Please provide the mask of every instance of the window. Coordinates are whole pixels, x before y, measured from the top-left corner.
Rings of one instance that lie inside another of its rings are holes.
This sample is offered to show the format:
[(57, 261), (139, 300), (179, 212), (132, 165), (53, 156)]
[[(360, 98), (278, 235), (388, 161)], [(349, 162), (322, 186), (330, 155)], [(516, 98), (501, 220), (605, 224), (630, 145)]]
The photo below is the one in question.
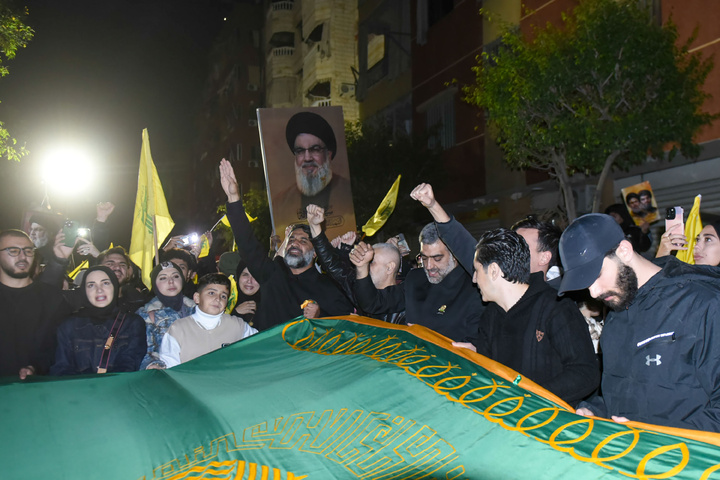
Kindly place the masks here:
[(448, 89), (429, 100), (418, 107), (418, 111), (425, 112), (427, 130), (431, 135), (428, 142), (429, 148), (438, 148), (447, 149), (455, 146), (455, 113), (454, 111), (455, 95), (457, 88), (453, 87)]

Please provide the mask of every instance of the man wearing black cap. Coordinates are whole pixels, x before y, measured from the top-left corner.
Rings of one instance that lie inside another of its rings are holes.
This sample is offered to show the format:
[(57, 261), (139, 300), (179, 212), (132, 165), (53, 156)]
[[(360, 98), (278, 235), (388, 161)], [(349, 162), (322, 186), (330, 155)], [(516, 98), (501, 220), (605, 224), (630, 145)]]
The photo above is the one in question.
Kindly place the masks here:
[(277, 217), (276, 224), (291, 224), (305, 219), (307, 206), (313, 203), (325, 209), (328, 226), (339, 226), (346, 222), (344, 217), (348, 212), (342, 211), (345, 205), (351, 205), (351, 201), (340, 200), (340, 196), (350, 197), (350, 184), (349, 180), (333, 172), (331, 164), (337, 153), (337, 142), (332, 127), (322, 116), (312, 112), (300, 112), (291, 117), (286, 126), (286, 140), (289, 148), (294, 156), (295, 176), (296, 181), (294, 185), (272, 197), (273, 209)]
[(617, 223), (609, 215), (589, 214), (579, 218), (566, 229), (560, 240), (560, 253), (565, 270), (559, 293), (587, 288), (593, 297), (602, 301), (614, 310), (608, 316), (600, 341), (603, 358), (602, 396), (596, 396), (579, 405), (577, 414), (609, 417), (618, 422), (632, 420), (676, 427), (720, 432), (720, 328), (716, 325), (720, 317), (720, 275), (711, 268), (688, 265), (672, 257), (666, 258), (660, 266), (637, 254)]

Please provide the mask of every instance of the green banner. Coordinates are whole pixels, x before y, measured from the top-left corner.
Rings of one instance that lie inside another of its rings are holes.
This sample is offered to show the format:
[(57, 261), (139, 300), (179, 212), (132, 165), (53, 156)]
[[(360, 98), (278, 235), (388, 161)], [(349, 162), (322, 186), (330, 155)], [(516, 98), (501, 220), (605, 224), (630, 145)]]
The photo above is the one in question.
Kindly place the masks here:
[(508, 369), (471, 352), (455, 349), (442, 337), (419, 326), (403, 327), (358, 317), (339, 319), (295, 320), (173, 369), (22, 382), (7, 380), (0, 388), (0, 477), (4, 479), (332, 479), (497, 479), (720, 478), (720, 435), (577, 417), (559, 399)]

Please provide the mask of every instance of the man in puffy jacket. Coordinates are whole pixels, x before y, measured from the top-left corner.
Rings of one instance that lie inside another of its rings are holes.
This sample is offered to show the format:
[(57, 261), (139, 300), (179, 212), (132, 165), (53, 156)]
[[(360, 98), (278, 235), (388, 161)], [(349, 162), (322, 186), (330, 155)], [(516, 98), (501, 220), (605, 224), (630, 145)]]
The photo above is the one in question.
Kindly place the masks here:
[(671, 257), (665, 257), (661, 264), (651, 262), (636, 253), (620, 227), (609, 215), (589, 214), (579, 218), (568, 227), (561, 237), (560, 252), (565, 271), (559, 292), (588, 288), (591, 295), (613, 309), (607, 319), (600, 341), (603, 357), (602, 396), (595, 396), (579, 405), (577, 414), (609, 417), (618, 422), (631, 420), (683, 428), (720, 432), (720, 330), (717, 325), (720, 315), (720, 274), (712, 267), (691, 266)]

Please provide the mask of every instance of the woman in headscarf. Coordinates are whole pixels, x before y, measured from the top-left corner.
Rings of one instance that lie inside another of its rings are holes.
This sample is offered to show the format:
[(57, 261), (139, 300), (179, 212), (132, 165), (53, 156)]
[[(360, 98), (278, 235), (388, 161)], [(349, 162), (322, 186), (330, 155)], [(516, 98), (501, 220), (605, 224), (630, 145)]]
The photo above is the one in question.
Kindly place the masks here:
[(183, 295), (184, 275), (180, 267), (173, 262), (167, 261), (155, 266), (150, 275), (153, 292), (156, 296), (136, 312), (146, 322), (147, 351), (139, 369), (165, 368), (164, 362), (159, 358), (159, 351), (162, 339), (170, 326), (177, 320), (191, 315), (195, 304), (191, 299)]
[(238, 289), (238, 297), (235, 308), (231, 313), (235, 316), (241, 317), (248, 325), (253, 326), (253, 320), (256, 312), (260, 305), (260, 300), (261, 296), (259, 291), (260, 286), (249, 271), (247, 267), (247, 263), (241, 259), (237, 267), (235, 276)]
[(105, 266), (96, 266), (88, 269), (83, 277), (80, 287), (84, 299), (82, 308), (75, 314), (67, 319), (58, 329), (58, 345), (55, 362), (50, 371), (50, 375), (70, 375), (114, 372), (137, 371), (146, 350), (145, 327), (141, 318), (137, 314), (121, 312), (118, 306), (119, 283), (114, 272)]

